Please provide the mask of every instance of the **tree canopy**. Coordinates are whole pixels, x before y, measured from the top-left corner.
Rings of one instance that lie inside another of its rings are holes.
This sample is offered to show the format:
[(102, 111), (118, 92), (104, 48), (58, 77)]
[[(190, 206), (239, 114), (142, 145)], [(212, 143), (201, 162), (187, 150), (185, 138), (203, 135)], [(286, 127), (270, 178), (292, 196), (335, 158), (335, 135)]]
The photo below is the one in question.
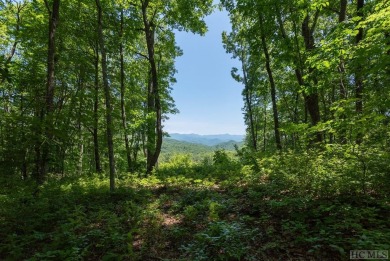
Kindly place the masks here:
[(233, 32), (223, 34), (223, 40), (226, 51), (241, 62), (243, 68), (233, 68), (232, 73), (233, 78), (242, 83), (249, 143), (256, 150), (270, 150), (275, 146), (280, 149), (314, 146), (314, 143), (330, 144), (337, 143), (357, 144), (374, 142), (379, 144), (387, 139), (387, 127), (389, 119), (389, 39), (388, 35), (389, 27), (389, 1), (359, 1), (352, 3), (345, 1), (227, 1), (221, 3), (229, 11)]
[(7, 169), (8, 175), (20, 174), (24, 177), (34, 176), (37, 180), (44, 181), (48, 173), (60, 173), (100, 171), (106, 169), (108, 157), (112, 183), (115, 178), (115, 169), (131, 171), (137, 166), (143, 166), (150, 173), (157, 163), (164, 133), (162, 127), (167, 114), (176, 112), (170, 91), (175, 79), (175, 58), (183, 53), (175, 43), (174, 29), (204, 34), (208, 28), (202, 19), (213, 10), (212, 1), (161, 1), (153, 0), (125, 1), (71, 1), (49, 0), (25, 1), (1, 1), (1, 40), (0, 44), (1, 106), (1, 166)]

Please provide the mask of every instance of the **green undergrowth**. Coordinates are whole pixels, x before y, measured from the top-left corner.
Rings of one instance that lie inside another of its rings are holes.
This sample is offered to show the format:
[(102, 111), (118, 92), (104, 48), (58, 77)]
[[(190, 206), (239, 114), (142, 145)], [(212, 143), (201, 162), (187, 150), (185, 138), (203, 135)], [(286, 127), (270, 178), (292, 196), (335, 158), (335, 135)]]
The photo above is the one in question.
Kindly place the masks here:
[(289, 152), (269, 157), (256, 156), (252, 165), (242, 163), (252, 161), (247, 158), (232, 158), (222, 151), (216, 152), (213, 158), (197, 165), (187, 156), (178, 156), (159, 166), (159, 170), (148, 176), (137, 173), (123, 174), (119, 177), (116, 192), (110, 193), (107, 178), (96, 175), (82, 177), (50, 178), (44, 185), (37, 187), (27, 183), (16, 185), (8, 179), (0, 194), (0, 260), (320, 260), (349, 260), (349, 250), (356, 249), (390, 250), (389, 178), (388, 153), (375, 154), (375, 149), (361, 151), (337, 148), (327, 148), (321, 151), (315, 151), (298, 154)]

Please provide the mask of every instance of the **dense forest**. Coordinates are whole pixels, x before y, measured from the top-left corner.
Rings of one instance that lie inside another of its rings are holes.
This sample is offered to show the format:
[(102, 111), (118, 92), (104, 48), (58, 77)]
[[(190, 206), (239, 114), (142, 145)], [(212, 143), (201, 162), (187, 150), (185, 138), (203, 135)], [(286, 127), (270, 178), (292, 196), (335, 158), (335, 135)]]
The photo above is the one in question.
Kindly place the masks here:
[[(219, 2), (210, 0), (66, 0), (0, 0), (0, 260), (348, 260), (353, 250), (371, 250), (371, 258), (389, 258), (390, 241), (390, 1), (383, 0), (223, 0)], [(247, 130), (244, 144), (228, 143), (210, 147), (168, 139), (163, 127), (169, 115), (178, 112), (170, 93), (176, 77), (175, 59), (183, 53), (175, 41), (175, 32), (182, 31), (203, 35), (208, 32), (204, 18), (219, 8), (229, 12), (232, 31), (222, 33), (220, 41), (228, 55), (240, 62), (240, 68), (232, 68), (231, 75), (242, 87), (243, 111)]]

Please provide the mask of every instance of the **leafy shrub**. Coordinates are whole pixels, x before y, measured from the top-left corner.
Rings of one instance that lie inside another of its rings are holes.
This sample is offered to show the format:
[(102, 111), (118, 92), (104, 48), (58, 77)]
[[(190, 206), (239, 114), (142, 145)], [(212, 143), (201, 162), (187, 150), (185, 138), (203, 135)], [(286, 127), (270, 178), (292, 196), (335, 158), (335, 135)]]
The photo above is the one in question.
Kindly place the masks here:
[(237, 161), (233, 160), (231, 156), (229, 156), (225, 150), (217, 150), (214, 152), (213, 159), (213, 176), (220, 180), (224, 180), (235, 177), (240, 175), (240, 165)]
[[(264, 182), (275, 190), (274, 194), (283, 193), (305, 196), (310, 195), (314, 197), (333, 197), (334, 195), (347, 194), (363, 195), (366, 194), (377, 194), (388, 195), (389, 191), (388, 186), (390, 169), (387, 163), (389, 159), (389, 153), (383, 152), (375, 148), (358, 147), (347, 145), (327, 145), (324, 150), (311, 150), (304, 152), (299, 152), (288, 151), (268, 157), (262, 158), (258, 160), (259, 171), (253, 171), (253, 175), (243, 175), (246, 182), (253, 184), (260, 184)], [(245, 168), (246, 173), (250, 172)]]
[(92, 177), (88, 179), (53, 181), (42, 186), (35, 196), (30, 193), (16, 193), (14, 197), (8, 197), (3, 205), (5, 211), (0, 213), (3, 218), (0, 228), (0, 260), (6, 257), (10, 260), (22, 260), (26, 259), (37, 260), (55, 259), (60, 260), (73, 260), (115, 258), (119, 259), (131, 256), (128, 234), (139, 222), (141, 214), (139, 205), (142, 201), (141, 192), (138, 197), (132, 189), (119, 189), (114, 193), (109, 193), (108, 182)]
[(259, 231), (246, 228), (242, 223), (235, 222), (229, 223), (222, 221), (209, 223), (207, 228), (203, 231), (195, 234), (193, 242), (182, 247), (185, 256), (193, 260), (239, 260), (245, 256), (249, 247), (249, 243), (255, 240), (255, 239)]

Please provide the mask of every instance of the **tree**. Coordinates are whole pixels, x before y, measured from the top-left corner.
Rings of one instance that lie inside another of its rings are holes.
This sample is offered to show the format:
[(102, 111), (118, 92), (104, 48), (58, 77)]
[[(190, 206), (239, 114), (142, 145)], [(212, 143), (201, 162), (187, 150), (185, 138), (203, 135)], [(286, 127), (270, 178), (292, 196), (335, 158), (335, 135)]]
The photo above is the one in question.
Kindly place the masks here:
[[(50, 144), (52, 140), (53, 132), (53, 118), (54, 106), (55, 84), (55, 76), (56, 54), (56, 34), (59, 18), (60, 0), (53, 0), (51, 8), (47, 0), (46, 0), (44, 2), (47, 9), (49, 20), (48, 54), (47, 59), (47, 76), (46, 85), (45, 106), (41, 108), (40, 117), (41, 124), (43, 125), (45, 139), (37, 145), (36, 151), (37, 163), (37, 179), (39, 182), (43, 182), (48, 171), (48, 164), (50, 149)], [(42, 143), (42, 153), (40, 147)]]
[(204, 22), (200, 19), (211, 11), (211, 1), (194, 1), (166, 2), (145, 0), (141, 0), (140, 4), (144, 35), (147, 49), (147, 59), (149, 63), (149, 70), (147, 106), (148, 117), (147, 130), (147, 173), (150, 173), (156, 165), (161, 151), (163, 137), (162, 116), (163, 112), (161, 96), (163, 91), (160, 87), (161, 83), (161, 78), (159, 75), (155, 49), (156, 47), (156, 36), (163, 35), (167, 28), (169, 26), (183, 30), (190, 30), (194, 32), (204, 33), (206, 28)]
[(268, 76), (270, 86), (271, 90), (272, 108), (273, 112), (274, 123), (275, 141), (277, 149), (280, 150), (282, 149), (280, 134), (279, 129), (279, 119), (276, 98), (276, 88), (273, 73), (271, 67), (270, 61), (270, 57), (267, 45), (265, 33), (264, 22), (263, 14), (260, 11), (259, 15), (260, 31), (261, 37), (261, 42), (265, 58), (266, 68)]
[[(386, 65), (385, 59), (387, 42), (385, 16), (388, 12), (388, 3), (384, 1), (370, 1), (369, 5), (359, 1), (353, 6), (342, 0), (336, 2), (315, 0), (295, 1), (256, 1), (226, 0), (221, 3), (229, 11), (232, 25), (232, 33), (223, 37), (226, 50), (245, 63), (245, 86), (256, 77), (263, 80), (262, 71), (253, 61), (259, 58), (265, 64), (268, 80), (273, 79), (275, 88), (271, 87), (269, 92), (271, 104), (266, 104), (264, 108), (276, 108), (279, 120), (280, 139), (284, 146), (301, 147), (302, 143), (309, 142), (305, 146), (313, 147), (313, 142), (332, 143), (337, 140), (343, 144), (355, 142), (359, 144), (360, 129), (367, 128), (366, 118), (374, 119), (373, 111), (387, 111), (379, 104), (388, 104), (384, 99), (375, 104), (376, 97), (383, 97), (386, 91), (384, 86)], [(273, 114), (258, 111), (253, 114), (253, 105), (250, 113), (245, 102), (246, 113), (266, 119), (266, 115)], [(248, 57), (243, 59), (236, 50), (243, 42), (246, 44), (245, 53)], [(233, 77), (244, 83), (244, 77), (234, 69)], [(366, 102), (370, 109), (357, 113)], [(246, 123), (249, 130), (255, 129), (249, 119)], [(243, 92), (244, 100), (248, 101), (248, 92)], [(253, 138), (248, 145), (253, 147)], [(367, 69), (368, 63), (373, 68)], [(255, 70), (249, 70), (252, 65)], [(274, 131), (276, 121), (274, 116)], [(268, 131), (264, 130), (264, 137)], [(257, 90), (262, 89), (255, 85)]]
[[(355, 74), (355, 82), (356, 90), (355, 88), (356, 106), (356, 113), (358, 114), (362, 114), (363, 110), (363, 85), (362, 70), (361, 65), (359, 65)], [(357, 0), (357, 17), (361, 19), (363, 16), (363, 14), (364, 0)], [(361, 28), (358, 28), (358, 33), (356, 36), (356, 43), (357, 45), (362, 41), (363, 37), (363, 28), (359, 27)], [(359, 145), (362, 141), (362, 138), (360, 133), (359, 133), (356, 141)]]
[(115, 187), (115, 167), (114, 150), (113, 137), (112, 114), (112, 108), (111, 101), (110, 86), (108, 76), (107, 56), (105, 46), (105, 40), (103, 30), (103, 15), (102, 8), (100, 0), (96, 0), (98, 28), (99, 47), (101, 55), (101, 63), (103, 82), (105, 98), (106, 110), (106, 125), (108, 153), (109, 159), (110, 181), (110, 191), (114, 191)]
[(150, 173), (156, 165), (161, 150), (163, 133), (162, 132), (162, 116), (160, 94), (159, 87), (159, 83), (155, 58), (155, 51), (154, 47), (155, 43), (155, 32), (156, 28), (153, 20), (156, 13), (155, 11), (151, 18), (148, 15), (149, 0), (144, 0), (146, 1), (142, 1), (142, 16), (144, 27), (146, 44), (147, 44), (148, 59), (150, 66), (150, 79), (148, 85), (148, 103), (147, 101), (148, 109), (148, 113), (152, 113), (156, 115), (155, 124), (153, 122), (149, 122), (148, 126), (147, 165), (147, 172)]
[[(245, 87), (243, 93), (249, 120), (249, 125), (251, 141), (251, 147), (257, 148), (256, 132), (255, 128), (252, 102), (250, 98), (250, 88), (248, 78), (252, 79), (260, 77), (259, 72), (259, 64), (251, 63), (255, 66), (254, 75), (251, 74), (246, 67), (248, 67), (244, 52), (248, 52), (250, 57), (257, 57), (251, 59), (261, 59), (264, 64), (269, 84), (272, 104), (272, 111), (274, 126), (273, 130), (275, 139), (275, 145), (278, 150), (282, 149), (279, 127), (279, 120), (276, 93), (276, 85), (271, 65), (271, 59), (266, 39), (268, 35), (265, 28), (270, 26), (273, 22), (264, 26), (265, 22), (263, 11), (263, 5), (261, 4), (238, 2), (234, 10), (231, 2), (225, 2), (232, 14), (231, 19), (234, 29), (229, 39), (225, 33), (223, 36), (223, 41), (225, 45), (225, 49), (229, 52), (233, 53), (233, 56), (239, 58), (243, 64), (242, 69), (243, 77), (236, 75), (232, 75), (235, 79), (244, 83)], [(244, 49), (242, 43), (245, 40), (250, 51), (241, 50), (242, 54), (239, 54), (239, 49)], [(261, 48), (262, 56), (258, 57), (256, 52), (251, 50)], [(237, 26), (241, 32), (238, 32), (244, 40), (234, 35), (236, 34)], [(247, 18), (236, 18), (240, 15), (242, 15)], [(231, 41), (237, 41), (237, 46)], [(253, 6), (257, 6), (254, 9), (248, 6)], [(266, 113), (264, 117), (266, 119)]]
[(93, 114), (93, 132), (92, 130), (94, 149), (94, 154), (95, 170), (98, 174), (102, 172), (100, 156), (99, 147), (99, 137), (98, 133), (99, 119), (98, 111), (99, 105), (99, 45), (97, 42), (94, 46), (94, 52), (95, 56), (94, 65), (95, 74), (94, 78), (94, 88), (93, 92), (94, 92)]
[(258, 128), (255, 113), (256, 108), (255, 93), (255, 79), (251, 73), (249, 72), (251, 64), (249, 58), (249, 44), (246, 38), (243, 34), (245, 28), (240, 26), (243, 22), (240, 16), (232, 15), (231, 17), (233, 30), (229, 35), (225, 32), (222, 33), (222, 42), (227, 53), (232, 53), (233, 57), (240, 59), (242, 75), (238, 74), (238, 68), (232, 68), (231, 75), (238, 82), (242, 82), (244, 86), (242, 93), (244, 100), (245, 121), (248, 126), (248, 132), (247, 137), (250, 146), (254, 151), (258, 151), (258, 137), (257, 130)]
[(124, 41), (123, 37), (124, 31), (124, 13), (122, 9), (120, 12), (120, 44), (119, 48), (120, 56), (120, 79), (121, 111), (122, 122), (124, 133), (124, 137), (126, 152), (127, 166), (127, 170), (130, 172), (132, 169), (132, 163), (130, 147), (129, 142), (126, 113), (125, 102), (125, 81), (124, 48)]
[[(175, 73), (174, 60), (182, 52), (175, 44), (173, 29), (190, 31), (202, 34), (207, 30), (203, 17), (212, 11), (212, 1), (188, 1), (170, 2), (154, 0), (144, 1), (109, 1), (97, 0), (93, 3), (83, 0), (70, 0), (60, 8), (60, 0), (18, 1), (0, 1), (1, 25), (0, 36), (0, 126), (0, 160), (3, 173), (21, 173), (26, 180), (31, 174), (42, 183), (49, 175), (82, 175), (87, 171), (102, 172), (109, 168), (112, 190), (116, 172), (133, 171), (137, 168), (153, 169), (157, 163), (163, 135), (163, 123), (169, 113), (175, 113), (174, 101), (170, 95)], [(102, 143), (107, 143), (107, 152), (100, 149)], [(66, 18), (59, 23), (59, 15)], [(105, 128), (108, 135), (101, 135)], [(107, 107), (100, 106), (104, 102)]]

